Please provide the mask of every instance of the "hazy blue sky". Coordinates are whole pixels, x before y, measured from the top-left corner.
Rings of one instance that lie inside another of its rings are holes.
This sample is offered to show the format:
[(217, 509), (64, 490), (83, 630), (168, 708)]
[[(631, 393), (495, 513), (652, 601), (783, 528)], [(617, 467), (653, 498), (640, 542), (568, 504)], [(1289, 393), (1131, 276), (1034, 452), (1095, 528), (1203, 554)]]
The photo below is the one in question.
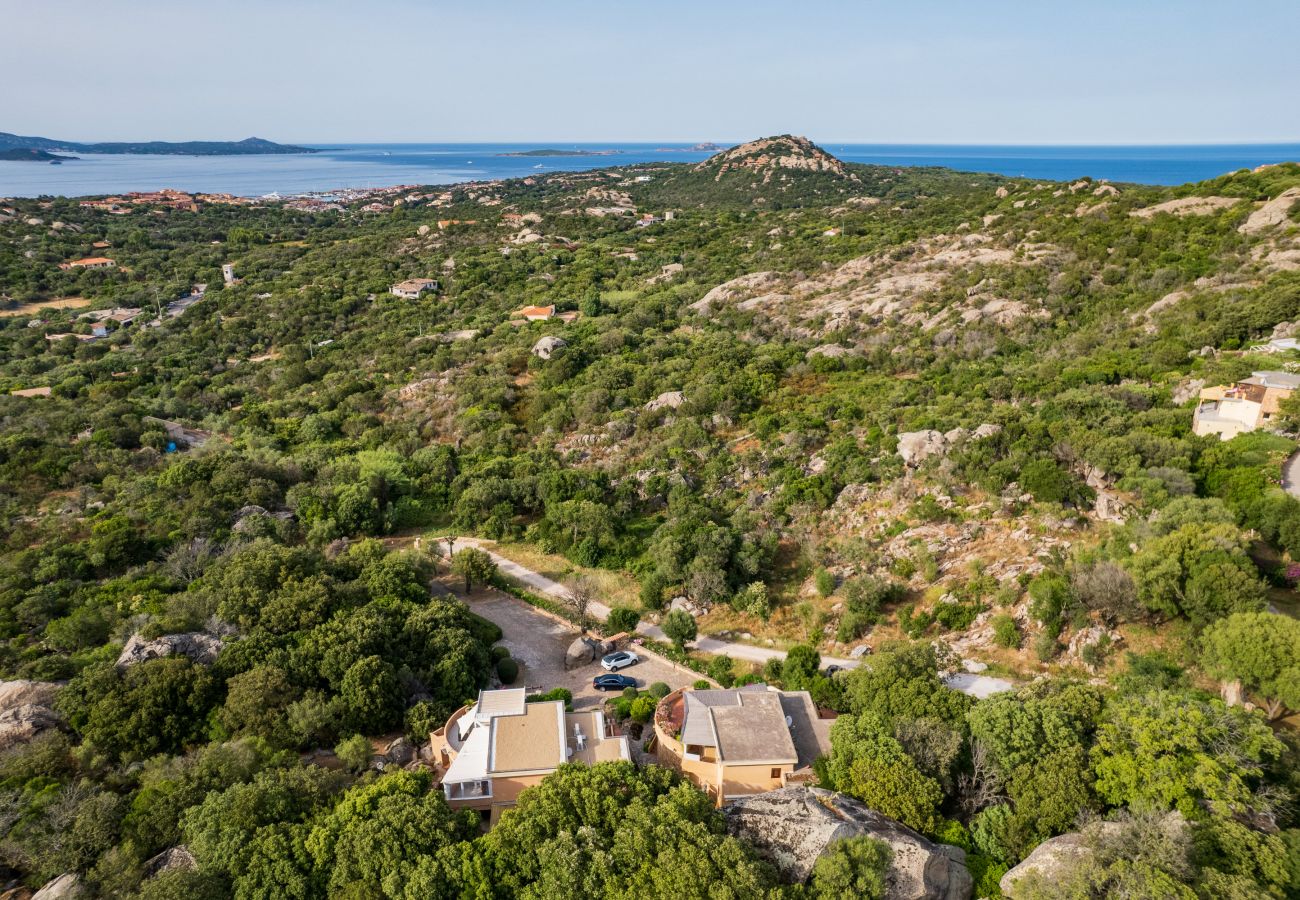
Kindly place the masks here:
[(254, 135), (282, 141), (633, 140), (726, 140), (793, 131), (824, 141), (998, 143), (1235, 142), (1300, 140), (1300, 2), (1296, 0), (1075, 0), (912, 0), (892, 2), (548, 0), (542, 2), (397, 0), (0, 0), (4, 63), (0, 84), (0, 130), (75, 139), (227, 139)]

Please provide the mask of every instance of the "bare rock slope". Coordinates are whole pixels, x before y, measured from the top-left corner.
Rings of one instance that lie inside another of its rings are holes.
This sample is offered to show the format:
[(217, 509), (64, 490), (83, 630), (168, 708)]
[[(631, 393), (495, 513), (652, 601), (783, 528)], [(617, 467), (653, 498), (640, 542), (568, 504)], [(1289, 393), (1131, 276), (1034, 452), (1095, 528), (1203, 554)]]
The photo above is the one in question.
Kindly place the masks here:
[(972, 879), (966, 867), (964, 852), (956, 847), (933, 843), (914, 831), (850, 798), (827, 790), (805, 787), (790, 787), (737, 800), (722, 809), (730, 832), (750, 842), (792, 882), (807, 881), (816, 862), (832, 842), (864, 835), (886, 842), (893, 850), (893, 862), (887, 876), (886, 900), (968, 900), (972, 892)]

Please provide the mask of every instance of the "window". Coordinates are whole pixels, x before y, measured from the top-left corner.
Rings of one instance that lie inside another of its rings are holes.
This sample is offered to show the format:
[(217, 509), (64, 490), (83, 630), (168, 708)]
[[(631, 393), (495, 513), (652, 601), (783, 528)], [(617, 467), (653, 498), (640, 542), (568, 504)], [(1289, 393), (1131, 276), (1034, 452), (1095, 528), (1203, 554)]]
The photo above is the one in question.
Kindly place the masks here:
[(781, 777), (781, 768), (771, 768), (771, 778), (774, 780), (779, 780)]

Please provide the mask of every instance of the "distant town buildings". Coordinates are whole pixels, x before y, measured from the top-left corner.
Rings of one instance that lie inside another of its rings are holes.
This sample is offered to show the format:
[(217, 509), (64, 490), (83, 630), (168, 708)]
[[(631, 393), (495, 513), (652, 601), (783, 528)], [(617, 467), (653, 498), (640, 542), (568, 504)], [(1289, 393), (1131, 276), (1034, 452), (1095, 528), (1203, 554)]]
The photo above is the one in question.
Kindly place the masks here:
[(1300, 388), (1300, 375), (1277, 371), (1257, 371), (1248, 378), (1231, 385), (1209, 386), (1200, 392), (1200, 401), (1194, 415), (1193, 432), (1198, 435), (1216, 434), (1225, 441), (1242, 434), (1275, 424), (1280, 411), (1280, 404)]
[(406, 280), (390, 286), (390, 294), (408, 300), (415, 300), (425, 293), (438, 290), (438, 283), (435, 279), (421, 278)]

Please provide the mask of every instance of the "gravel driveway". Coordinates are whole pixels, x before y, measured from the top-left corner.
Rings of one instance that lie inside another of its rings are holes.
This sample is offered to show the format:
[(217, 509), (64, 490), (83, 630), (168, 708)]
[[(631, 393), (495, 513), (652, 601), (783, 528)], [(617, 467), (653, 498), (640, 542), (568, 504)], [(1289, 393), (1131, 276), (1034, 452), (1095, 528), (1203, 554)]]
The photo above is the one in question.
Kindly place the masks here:
[[(567, 687), (573, 694), (575, 708), (593, 708), (612, 695), (593, 690), (592, 679), (603, 671), (596, 662), (569, 671), (564, 668), (565, 652), (578, 633), (521, 601), (489, 589), (475, 591), (465, 600), (471, 610), (497, 624), (503, 631), (502, 643), (522, 665), (520, 679), (516, 684), (545, 691), (557, 687)], [(691, 673), (684, 673), (661, 661), (642, 655), (640, 663), (619, 672), (636, 678), (639, 688), (644, 689), (656, 681), (662, 681), (673, 689), (690, 686), (699, 677)]]

